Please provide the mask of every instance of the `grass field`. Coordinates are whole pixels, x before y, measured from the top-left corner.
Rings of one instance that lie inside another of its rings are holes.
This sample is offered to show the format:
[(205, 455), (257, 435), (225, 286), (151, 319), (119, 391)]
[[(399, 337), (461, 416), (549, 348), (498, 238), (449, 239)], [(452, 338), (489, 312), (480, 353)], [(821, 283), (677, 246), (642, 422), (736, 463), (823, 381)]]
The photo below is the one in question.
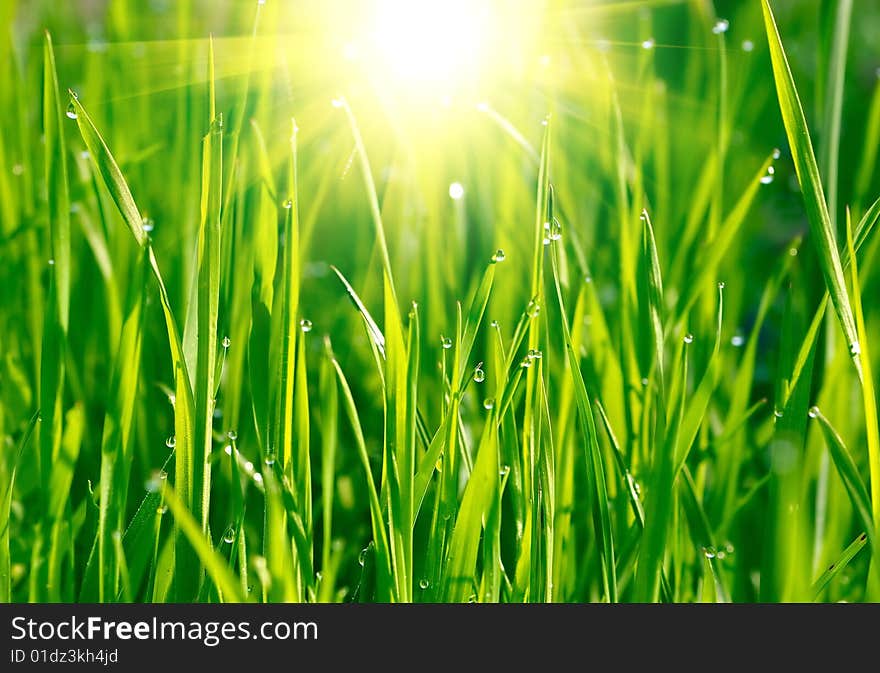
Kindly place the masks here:
[(869, 0), (624, 1), (158, 0), (0, 0), (0, 601), (687, 602), (879, 601), (880, 593), (880, 432), (875, 385), (880, 356), (877, 264), (880, 181), (880, 6)]

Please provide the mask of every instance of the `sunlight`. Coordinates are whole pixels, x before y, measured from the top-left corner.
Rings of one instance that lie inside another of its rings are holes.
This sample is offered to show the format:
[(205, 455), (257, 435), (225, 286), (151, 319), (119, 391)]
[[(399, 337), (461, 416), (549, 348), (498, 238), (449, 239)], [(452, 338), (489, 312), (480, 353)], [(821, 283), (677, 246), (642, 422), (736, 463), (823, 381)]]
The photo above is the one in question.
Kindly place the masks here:
[(472, 78), (479, 69), (491, 40), (491, 23), (488, 2), (481, 0), (380, 0), (373, 37), (376, 54), (384, 69), (406, 86), (443, 86), (449, 88), (457, 82)]

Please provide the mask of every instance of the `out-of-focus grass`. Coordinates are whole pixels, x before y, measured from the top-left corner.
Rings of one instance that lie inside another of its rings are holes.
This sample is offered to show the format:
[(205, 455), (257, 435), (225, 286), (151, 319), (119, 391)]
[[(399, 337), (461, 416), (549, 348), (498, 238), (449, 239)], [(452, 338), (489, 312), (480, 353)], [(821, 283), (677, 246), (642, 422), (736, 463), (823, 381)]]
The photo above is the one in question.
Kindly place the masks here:
[(852, 601), (877, 599), (880, 454), (872, 362), (879, 179), (874, 167), (880, 118), (875, 32), (880, 15), (870, 3), (726, 2), (618, 3), (491, 3), (479, 61), (444, 78), (400, 76), (368, 52), (371, 3), (9, 2), (0, 5), (0, 294), (0, 600), (25, 601)]

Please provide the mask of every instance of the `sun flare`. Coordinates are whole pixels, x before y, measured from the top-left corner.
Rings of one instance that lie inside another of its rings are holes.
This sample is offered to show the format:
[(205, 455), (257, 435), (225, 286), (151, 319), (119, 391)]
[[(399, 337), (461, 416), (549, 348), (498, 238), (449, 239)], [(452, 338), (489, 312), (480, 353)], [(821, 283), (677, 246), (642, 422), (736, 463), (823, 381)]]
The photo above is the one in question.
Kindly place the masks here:
[(478, 0), (380, 0), (375, 17), (373, 46), (376, 57), (385, 71), (408, 86), (419, 84), (432, 87), (448, 86), (474, 77), (481, 67), (483, 60), (489, 53), (492, 40), (492, 24), (489, 3)]

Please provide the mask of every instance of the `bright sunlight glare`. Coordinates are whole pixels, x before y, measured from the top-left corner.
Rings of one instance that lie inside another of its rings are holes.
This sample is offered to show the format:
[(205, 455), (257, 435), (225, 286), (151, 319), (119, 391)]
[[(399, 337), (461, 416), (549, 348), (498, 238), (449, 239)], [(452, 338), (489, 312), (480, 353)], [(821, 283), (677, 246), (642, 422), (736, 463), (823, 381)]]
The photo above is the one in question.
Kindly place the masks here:
[(488, 3), (484, 0), (380, 0), (374, 30), (375, 49), (386, 70), (407, 85), (449, 86), (460, 80), (473, 77), (487, 53), (490, 42), (492, 25)]

